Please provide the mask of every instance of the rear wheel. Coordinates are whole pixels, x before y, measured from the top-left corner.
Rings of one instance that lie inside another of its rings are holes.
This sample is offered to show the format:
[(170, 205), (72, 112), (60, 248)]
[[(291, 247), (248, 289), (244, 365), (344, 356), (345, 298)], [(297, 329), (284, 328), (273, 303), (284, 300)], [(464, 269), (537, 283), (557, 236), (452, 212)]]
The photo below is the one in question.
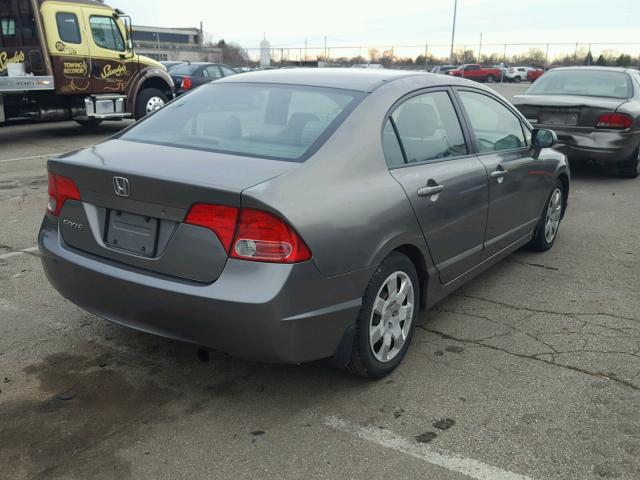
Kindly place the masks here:
[(545, 209), (534, 234), (534, 237), (528, 245), (532, 250), (539, 251), (545, 251), (550, 249), (553, 245), (556, 239), (562, 217), (564, 206), (564, 187), (561, 181), (558, 179), (548, 198)]
[(135, 112), (135, 119), (138, 120), (151, 113), (163, 107), (168, 101), (168, 97), (160, 90), (152, 88), (146, 88), (139, 93), (136, 99)]
[(355, 338), (350, 361), (346, 369), (361, 376), (372, 378), (381, 378), (392, 372), (400, 363), (404, 357), (414, 334), (420, 296), (418, 276), (414, 265), (408, 257), (395, 251), (383, 261), (374, 274), (365, 292), (361, 309), (357, 319)]
[(80, 125), (84, 127), (93, 127), (97, 126), (101, 124), (103, 120), (94, 118), (87, 118), (89, 119), (84, 119), (82, 120), (78, 119), (74, 120)]
[(522, 79), (521, 78), (520, 76), (515, 76), (517, 77), (514, 77), (513, 81), (516, 83), (520, 83)]
[(492, 75), (488, 75), (487, 80), (488, 83), (493, 83), (495, 79), (496, 78)]
[(640, 174), (640, 146), (629, 159), (623, 162), (619, 163), (617, 167), (619, 176), (626, 178), (637, 178)]

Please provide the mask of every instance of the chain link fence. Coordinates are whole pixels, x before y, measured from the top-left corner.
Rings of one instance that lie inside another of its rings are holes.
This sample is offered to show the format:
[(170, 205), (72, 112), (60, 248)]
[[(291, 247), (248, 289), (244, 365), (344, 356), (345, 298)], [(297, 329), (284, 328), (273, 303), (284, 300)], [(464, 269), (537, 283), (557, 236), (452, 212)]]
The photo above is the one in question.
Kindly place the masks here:
[[(401, 68), (419, 70), (428, 70), (437, 65), (470, 63), (541, 66), (564, 65), (596, 65), (640, 67), (640, 43), (531, 43), (483, 44), (479, 42), (475, 44), (455, 44), (452, 52), (450, 44), (430, 44), (426, 41), (423, 45), (323, 46), (272, 46), (268, 49), (272, 66), (351, 66), (357, 64), (380, 64), (387, 68)], [(255, 66), (259, 64), (261, 48), (248, 48), (246, 62), (247, 66)]]

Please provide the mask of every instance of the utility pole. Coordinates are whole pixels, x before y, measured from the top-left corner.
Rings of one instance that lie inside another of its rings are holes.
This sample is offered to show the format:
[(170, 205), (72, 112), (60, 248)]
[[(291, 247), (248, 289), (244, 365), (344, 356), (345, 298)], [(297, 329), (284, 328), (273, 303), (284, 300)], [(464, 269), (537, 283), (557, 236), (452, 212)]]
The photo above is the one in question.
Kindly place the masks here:
[(451, 44), (450, 59), (450, 63), (453, 63), (454, 46), (455, 36), (456, 23), (457, 11), (457, 0), (454, 0), (454, 13), (453, 18), (452, 35)]
[(327, 62), (327, 36), (324, 36), (324, 61)]
[(481, 31), (480, 36), (480, 40), (478, 54), (478, 63), (482, 63), (481, 60), (481, 52), (483, 36), (483, 34)]
[(304, 60), (306, 63), (307, 59), (307, 38), (305, 38), (304, 47)]

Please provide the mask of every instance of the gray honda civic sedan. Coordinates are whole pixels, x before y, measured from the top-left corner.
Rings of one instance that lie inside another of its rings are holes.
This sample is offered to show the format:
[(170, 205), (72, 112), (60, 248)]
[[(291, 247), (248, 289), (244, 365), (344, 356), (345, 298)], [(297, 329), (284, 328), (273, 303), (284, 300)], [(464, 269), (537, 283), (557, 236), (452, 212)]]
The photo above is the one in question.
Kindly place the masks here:
[(552, 149), (555, 133), (533, 128), (518, 111), (494, 91), (467, 80), (432, 74), (365, 70), (297, 69), (251, 73), (230, 77), (194, 90), (103, 143), (49, 160), (49, 205), (38, 237), (43, 265), (50, 282), (65, 297), (95, 315), (136, 329), (221, 350), (255, 361), (297, 363), (326, 358), (363, 376), (383, 377), (402, 361), (412, 338), (419, 313), (515, 250), (526, 245), (540, 252), (552, 248), (568, 201), (569, 173), (565, 156)]

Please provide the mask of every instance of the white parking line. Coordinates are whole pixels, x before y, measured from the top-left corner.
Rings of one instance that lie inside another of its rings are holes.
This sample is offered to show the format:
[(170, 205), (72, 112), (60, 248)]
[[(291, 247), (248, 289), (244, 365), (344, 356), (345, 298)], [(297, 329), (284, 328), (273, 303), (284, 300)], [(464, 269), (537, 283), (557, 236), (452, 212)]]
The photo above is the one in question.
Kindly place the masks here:
[(23, 157), (4, 159), (0, 159), (0, 164), (9, 163), (13, 162), (33, 159), (45, 157), (47, 157), (58, 156), (66, 152), (58, 152), (54, 153), (50, 153), (38, 155)]
[(364, 427), (355, 425), (336, 417), (324, 417), (324, 424), (335, 429), (348, 433), (354, 436), (386, 448), (391, 449), (420, 460), (478, 480), (532, 480), (531, 478), (482, 463), (482, 462), (446, 452), (423, 444), (419, 444), (399, 436), (388, 430), (374, 427)]
[(0, 260), (4, 260), (12, 257), (21, 255), (33, 252), (38, 250), (38, 246), (33, 246), (35, 247), (30, 247), (22, 250), (16, 251), (8, 252), (4, 254), (0, 254)]

